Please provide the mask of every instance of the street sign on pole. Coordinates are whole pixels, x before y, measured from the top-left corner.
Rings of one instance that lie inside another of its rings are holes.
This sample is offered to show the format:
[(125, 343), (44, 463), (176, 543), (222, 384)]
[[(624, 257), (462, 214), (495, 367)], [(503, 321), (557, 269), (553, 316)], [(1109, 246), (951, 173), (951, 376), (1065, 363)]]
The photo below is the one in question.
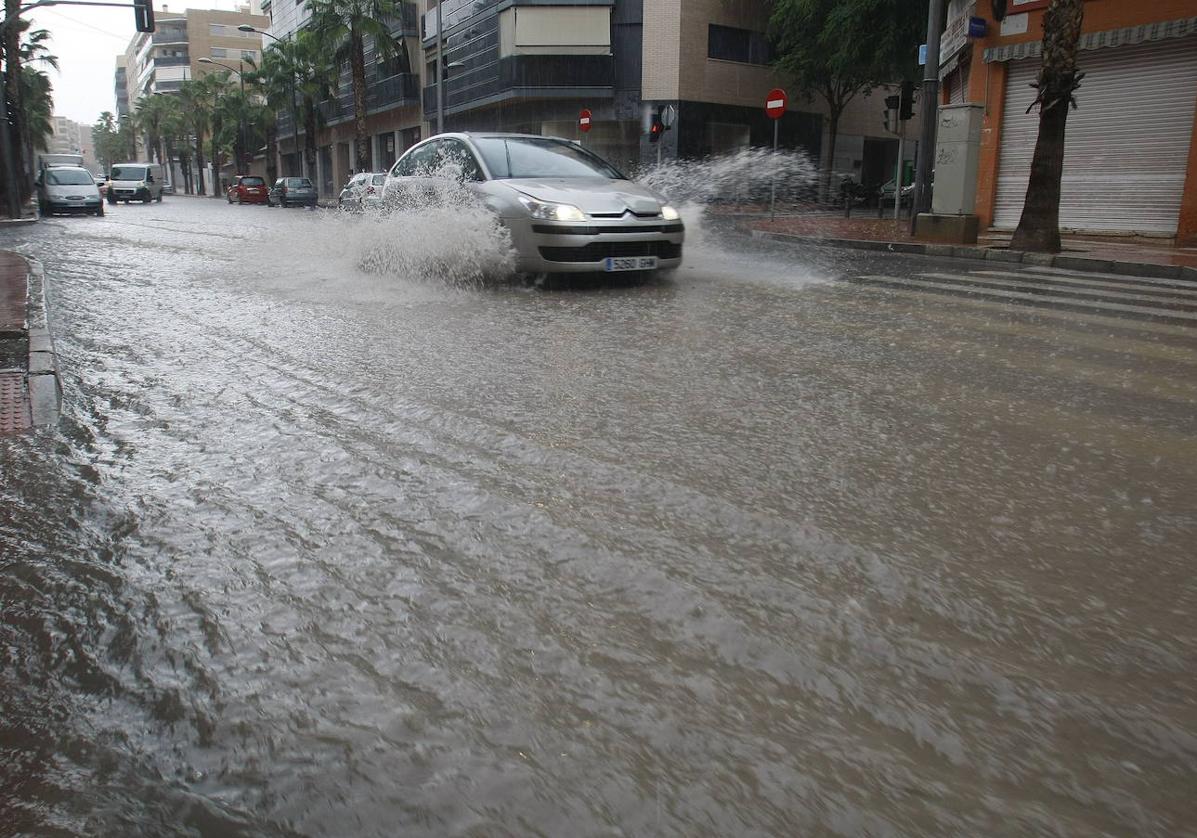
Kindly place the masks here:
[(590, 132), (592, 125), (592, 112), (588, 109), (584, 109), (580, 112), (579, 121), (579, 129), (584, 133)]
[(773, 89), (769, 93), (766, 99), (765, 111), (769, 118), (776, 120), (780, 119), (786, 111), (788, 103), (788, 97), (785, 91), (781, 89)]
[[(788, 96), (784, 90), (778, 88), (770, 91), (766, 98), (765, 108), (767, 116), (774, 121), (774, 155), (776, 156), (779, 145), (779, 121), (785, 113), (788, 102)], [(771, 186), (771, 219), (776, 219), (776, 173), (774, 173)]]
[(667, 131), (672, 128), (676, 121), (677, 114), (677, 110), (675, 106), (671, 104), (661, 109), (660, 115), (661, 123)]

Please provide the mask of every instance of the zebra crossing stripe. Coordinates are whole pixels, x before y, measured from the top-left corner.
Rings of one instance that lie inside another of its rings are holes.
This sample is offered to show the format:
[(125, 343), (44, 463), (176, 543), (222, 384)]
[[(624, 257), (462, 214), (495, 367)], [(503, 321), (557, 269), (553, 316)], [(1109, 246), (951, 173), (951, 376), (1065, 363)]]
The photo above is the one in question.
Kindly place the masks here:
[(1024, 269), (1029, 272), (1067, 276), (1078, 278), (1092, 278), (1106, 279), (1135, 284), (1167, 286), (1192, 289), (1197, 288), (1197, 284), (1190, 280), (1159, 278), (1133, 277), (1121, 274), (1102, 272), (1076, 271), (1040, 266), (1029, 266)]
[[(953, 318), (958, 318), (960, 311), (973, 312), (972, 319), (983, 318), (980, 322), (991, 323), (990, 314), (1021, 314), (1039, 321), (1055, 321), (1058, 325), (1040, 327), (1056, 338), (1065, 333), (1070, 340), (1076, 340), (1076, 336), (1091, 334), (1093, 328), (1101, 329), (1103, 334), (1113, 330), (1138, 334), (1158, 336), (1160, 347), (1185, 352), (1194, 335), (1192, 327), (1144, 320), (1129, 321), (1117, 315), (1049, 308), (1040, 306), (1013, 306), (1008, 303), (982, 298), (977, 295), (940, 295), (935, 307), (913, 306), (908, 310), (911, 315), (925, 317), (951, 310)], [(891, 285), (854, 283), (857, 292), (903, 298), (913, 303), (926, 303), (928, 292), (913, 288), (901, 288)], [(1185, 339), (1184, 347), (1163, 341)], [(941, 322), (954, 323), (956, 319), (948, 319)]]
[(866, 275), (861, 279), (929, 290), (943, 290), (991, 297), (1010, 301), (1067, 305), (1093, 309), (1180, 320), (1197, 324), (1197, 312), (1175, 311), (1151, 307), (1040, 294), (1025, 292), (980, 288), (975, 285), (946, 282), (934, 282), (883, 275)]
[[(1069, 275), (1029, 275), (1023, 272), (992, 270), (970, 271), (970, 275), (1020, 278), (1032, 282), (1055, 282), (1095, 288), (1106, 288), (1128, 292), (1140, 292), (1166, 299), (1173, 295), (1180, 295), (1184, 298), (1191, 297), (1197, 299), (1197, 284), (1191, 288), (1155, 288), (1122, 282), (1095, 280)], [(1175, 297), (1178, 302), (1183, 301), (1181, 297)]]
[[(1058, 294), (1099, 296), (1104, 299), (1193, 306), (1197, 308), (1197, 299), (1167, 298), (1097, 288), (1049, 287), (1037, 286)], [(974, 272), (968, 276), (934, 272), (924, 272), (918, 276), (952, 281), (981, 282), (1012, 288), (1020, 288), (1035, 287), (1039, 281), (1033, 278), (1024, 278), (1019, 280), (996, 277), (988, 273), (976, 275), (980, 272)]]

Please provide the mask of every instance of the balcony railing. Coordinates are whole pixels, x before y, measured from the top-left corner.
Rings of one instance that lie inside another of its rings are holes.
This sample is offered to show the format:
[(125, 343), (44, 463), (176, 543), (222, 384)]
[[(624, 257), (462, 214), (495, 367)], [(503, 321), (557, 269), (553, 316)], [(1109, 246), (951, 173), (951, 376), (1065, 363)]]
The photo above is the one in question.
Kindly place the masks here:
[(162, 56), (153, 58), (153, 64), (157, 67), (182, 66), (190, 64), (190, 58), (185, 56), (181, 57), (173, 56)]
[(175, 43), (183, 43), (188, 41), (187, 32), (185, 28), (164, 28), (156, 31), (152, 34), (152, 41), (154, 44)]
[[(373, 113), (390, 108), (417, 104), (420, 100), (418, 77), (409, 73), (402, 73), (367, 83), (367, 113)], [(327, 124), (341, 123), (353, 119), (353, 100), (351, 87), (345, 89), (334, 99), (321, 102), (319, 108), (323, 122)], [(294, 133), (289, 107), (279, 113), (277, 124), (280, 137), (289, 137)]]
[[(615, 78), (614, 56), (604, 55), (521, 55), (504, 58), (499, 61), (497, 76), (491, 69), (470, 73), (468, 67), (457, 71), (457, 77), (446, 80), (445, 108), (451, 109), (510, 91), (521, 90), (521, 95), (536, 96), (535, 89), (614, 88)], [(436, 84), (424, 87), (423, 96), (424, 111), (427, 118), (434, 118), (436, 111)], [(492, 75), (480, 81), (477, 77), (484, 72)]]

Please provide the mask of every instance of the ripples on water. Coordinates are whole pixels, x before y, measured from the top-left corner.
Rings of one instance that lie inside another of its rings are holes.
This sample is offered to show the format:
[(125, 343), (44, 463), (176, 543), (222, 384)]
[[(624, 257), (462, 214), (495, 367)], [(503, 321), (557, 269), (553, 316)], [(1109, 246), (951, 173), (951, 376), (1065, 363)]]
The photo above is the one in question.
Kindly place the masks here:
[[(739, 282), (739, 274), (592, 294), (477, 293), (394, 279), (436, 275), (458, 251), (483, 275), (501, 249), (480, 217), (466, 246), (433, 223), (392, 224), (179, 201), (178, 206), (118, 209), (106, 218), (39, 227), (33, 246), (48, 264), (68, 398), (61, 428), (0, 444), (0, 831), (72, 835), (623, 835), (1180, 834), (1188, 827), (1197, 754), (1194, 727), (1191, 475), (1167, 460), (1147, 467), (1091, 444), (1099, 432), (1077, 426), (1075, 451), (999, 422), (1008, 395), (971, 387), (960, 359), (888, 342), (870, 343), (878, 315)], [(1118, 487), (1157, 487), (1114, 496), (1101, 475), (1119, 466)], [(393, 251), (390, 238), (430, 249), (417, 257)], [(1043, 379), (1043, 403), (1062, 397), (1056, 381)], [(260, 267), (244, 256), (267, 240)], [(85, 247), (60, 248), (65, 229)]]

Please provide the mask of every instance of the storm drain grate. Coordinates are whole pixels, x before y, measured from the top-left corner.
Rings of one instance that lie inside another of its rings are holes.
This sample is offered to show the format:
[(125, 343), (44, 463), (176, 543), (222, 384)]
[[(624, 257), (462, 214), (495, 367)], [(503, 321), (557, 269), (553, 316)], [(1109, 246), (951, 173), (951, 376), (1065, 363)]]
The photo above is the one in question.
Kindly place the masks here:
[(23, 372), (0, 372), (0, 435), (17, 433), (29, 429), (32, 425), (29, 404), (25, 394), (24, 376)]

